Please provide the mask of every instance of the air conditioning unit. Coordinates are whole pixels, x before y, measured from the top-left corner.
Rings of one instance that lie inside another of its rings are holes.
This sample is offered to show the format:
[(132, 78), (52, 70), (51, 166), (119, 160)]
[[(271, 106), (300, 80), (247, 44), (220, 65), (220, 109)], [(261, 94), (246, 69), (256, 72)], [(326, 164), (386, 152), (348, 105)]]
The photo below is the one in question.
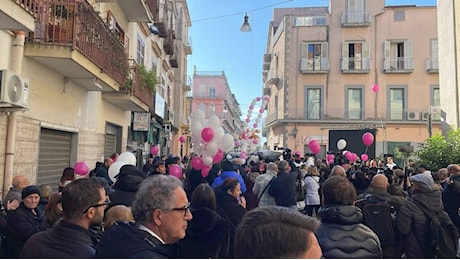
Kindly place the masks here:
[(24, 108), (28, 108), (29, 80), (14, 73), (8, 70), (0, 70), (0, 77), (1, 81), (0, 88), (0, 103), (7, 103), (8, 105), (21, 107)]
[(422, 112), (421, 114), (422, 120), (428, 120), (430, 113), (428, 112)]
[(407, 120), (412, 121), (419, 121), (421, 117), (421, 116), (420, 112), (410, 111), (408, 111), (407, 114)]

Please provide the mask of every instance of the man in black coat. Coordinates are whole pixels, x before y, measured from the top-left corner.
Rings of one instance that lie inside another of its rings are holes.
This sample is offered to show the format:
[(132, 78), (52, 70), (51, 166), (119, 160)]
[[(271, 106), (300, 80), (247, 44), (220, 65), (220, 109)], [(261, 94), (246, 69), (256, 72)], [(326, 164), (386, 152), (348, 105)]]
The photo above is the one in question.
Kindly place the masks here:
[(63, 219), (54, 227), (46, 231), (35, 234), (27, 241), (21, 252), (20, 258), (25, 258), (29, 259), (34, 258), (48, 259), (52, 258), (63, 259), (76, 258), (80, 259), (93, 258), (95, 251), (93, 244), (88, 232), (89, 227), (102, 223), (104, 212), (104, 208), (111, 202), (107, 200), (105, 191), (102, 185), (97, 182), (94, 178), (84, 178), (73, 181), (63, 188), (61, 202), (63, 210)]
[(284, 160), (278, 163), (278, 169), (279, 171), (276, 178), (272, 182), (268, 190), (268, 193), (275, 198), (275, 201), (278, 206), (282, 206), (290, 208), (297, 211), (298, 210), (296, 201), (295, 186), (295, 180), (290, 176), (291, 168), (288, 162)]
[(95, 258), (120, 258), (125, 259), (129, 258), (133, 259), (140, 258), (177, 258), (178, 254), (176, 250), (175, 243), (179, 240), (185, 237), (187, 222), (192, 219), (192, 215), (186, 194), (182, 187), (182, 183), (178, 178), (168, 175), (155, 175), (144, 180), (141, 185), (132, 206), (132, 212), (137, 224), (129, 223), (118, 223), (110, 228), (106, 233), (98, 245), (96, 251)]
[(459, 214), (460, 204), (460, 166), (456, 164), (451, 164), (446, 168), (450, 176), (446, 182), (447, 184), (445, 188), (442, 193), (442, 198), (445, 211), (448, 213), (452, 221), (457, 228), (460, 233), (460, 218)]

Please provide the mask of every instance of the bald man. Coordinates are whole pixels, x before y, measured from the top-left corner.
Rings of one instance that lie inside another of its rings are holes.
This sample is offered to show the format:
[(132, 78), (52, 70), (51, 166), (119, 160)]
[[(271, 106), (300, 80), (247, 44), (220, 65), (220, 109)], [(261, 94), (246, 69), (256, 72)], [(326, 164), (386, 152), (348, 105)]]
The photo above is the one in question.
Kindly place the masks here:
[(341, 176), (346, 178), (347, 176), (345, 168), (339, 165), (335, 165), (331, 170), (330, 176), (334, 176), (336, 175)]
[(13, 210), (17, 208), (22, 200), (22, 190), (30, 184), (28, 179), (27, 176), (23, 175), (19, 175), (14, 177), (12, 182), (12, 186), (4, 198), (3, 203), (5, 209), (9, 210)]
[[(383, 174), (378, 174), (374, 176), (370, 185), (370, 193), (360, 195), (355, 203), (363, 212), (363, 224), (367, 225), (375, 231), (381, 242), (383, 253), (383, 258), (400, 258), (402, 253), (401, 242), (398, 238), (397, 234), (397, 230), (393, 224), (396, 219), (396, 215), (398, 211), (405, 199), (403, 196), (396, 196), (392, 195), (388, 192), (389, 186), (388, 178)], [(389, 233), (378, 232), (378, 227), (372, 225), (380, 224), (385, 217), (379, 215), (375, 215), (378, 209), (372, 214), (366, 214), (363, 207), (370, 204), (377, 204), (379, 203), (386, 203), (390, 214), (387, 219), (392, 223), (394, 236), (390, 239), (386, 238)]]

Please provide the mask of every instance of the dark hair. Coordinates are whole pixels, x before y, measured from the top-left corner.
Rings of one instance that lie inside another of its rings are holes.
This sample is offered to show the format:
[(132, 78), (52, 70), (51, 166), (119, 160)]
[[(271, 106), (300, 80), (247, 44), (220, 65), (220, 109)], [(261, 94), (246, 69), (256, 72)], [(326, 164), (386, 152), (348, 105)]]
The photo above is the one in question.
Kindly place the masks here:
[(62, 206), (60, 209), (58, 206), (59, 203), (61, 203), (61, 199), (62, 195), (60, 191), (57, 193), (53, 194), (50, 198), (44, 210), (44, 215), (47, 222), (47, 226), (49, 227), (53, 227), (63, 215)]
[(64, 169), (62, 175), (60, 179), (60, 182), (63, 183), (66, 181), (70, 180), (71, 181), (75, 179), (75, 172), (74, 168), (70, 167), (68, 167)]
[(214, 191), (210, 185), (206, 183), (200, 183), (195, 189), (192, 194), (191, 199), (191, 204), (193, 208), (198, 208), (205, 207), (214, 210), (216, 210), (216, 197)]
[(328, 204), (331, 205), (335, 204), (342, 205), (352, 205), (356, 201), (357, 195), (356, 191), (352, 183), (347, 179), (341, 176), (330, 176), (324, 183), (322, 189), (324, 200), (324, 204)]
[(263, 206), (254, 209), (245, 214), (236, 230), (235, 239), (235, 250), (236, 258), (262, 259), (273, 258), (297, 258), (311, 247), (312, 243), (310, 237), (312, 232), (316, 231), (319, 225), (319, 221), (311, 217), (306, 216), (300, 213), (284, 207), (274, 206)]
[(226, 178), (223, 182), (219, 187), (220, 190), (226, 192), (229, 190), (233, 191), (234, 189), (239, 183), (238, 179), (230, 177), (231, 178)]
[(165, 165), (165, 161), (161, 160), (155, 160), (153, 164), (153, 169), (156, 170), (159, 166), (164, 165)]
[(64, 187), (62, 191), (62, 195), (61, 202), (63, 210), (63, 215), (65, 219), (78, 219), (86, 209), (92, 205), (98, 204), (101, 199), (100, 194), (100, 190), (104, 188), (100, 183), (93, 178), (81, 178), (73, 181)]

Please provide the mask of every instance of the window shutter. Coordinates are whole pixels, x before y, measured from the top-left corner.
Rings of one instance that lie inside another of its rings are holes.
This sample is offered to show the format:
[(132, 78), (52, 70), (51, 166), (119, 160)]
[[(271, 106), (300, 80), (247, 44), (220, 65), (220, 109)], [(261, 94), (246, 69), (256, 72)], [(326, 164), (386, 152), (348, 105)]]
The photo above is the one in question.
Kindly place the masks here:
[(431, 57), (435, 58), (439, 57), (438, 52), (438, 39), (432, 39), (431, 42)]
[(384, 70), (388, 70), (390, 69), (391, 61), (390, 48), (391, 42), (387, 40), (384, 43), (384, 53), (385, 57), (384, 62)]
[(328, 55), (328, 42), (325, 42), (321, 43), (321, 70), (329, 70)]
[(308, 48), (308, 44), (306, 42), (302, 42), (301, 45), (301, 57), (303, 58), (307, 58)]
[(370, 68), (370, 55), (369, 42), (362, 42), (362, 69), (365, 70), (369, 70)]
[(349, 51), (348, 53), (349, 44), (350, 43), (346, 42), (342, 44), (342, 70), (348, 70), (349, 68)]
[(410, 40), (406, 40), (405, 42), (404, 40), (404, 68), (407, 69), (414, 69), (413, 59), (412, 50), (412, 43)]

